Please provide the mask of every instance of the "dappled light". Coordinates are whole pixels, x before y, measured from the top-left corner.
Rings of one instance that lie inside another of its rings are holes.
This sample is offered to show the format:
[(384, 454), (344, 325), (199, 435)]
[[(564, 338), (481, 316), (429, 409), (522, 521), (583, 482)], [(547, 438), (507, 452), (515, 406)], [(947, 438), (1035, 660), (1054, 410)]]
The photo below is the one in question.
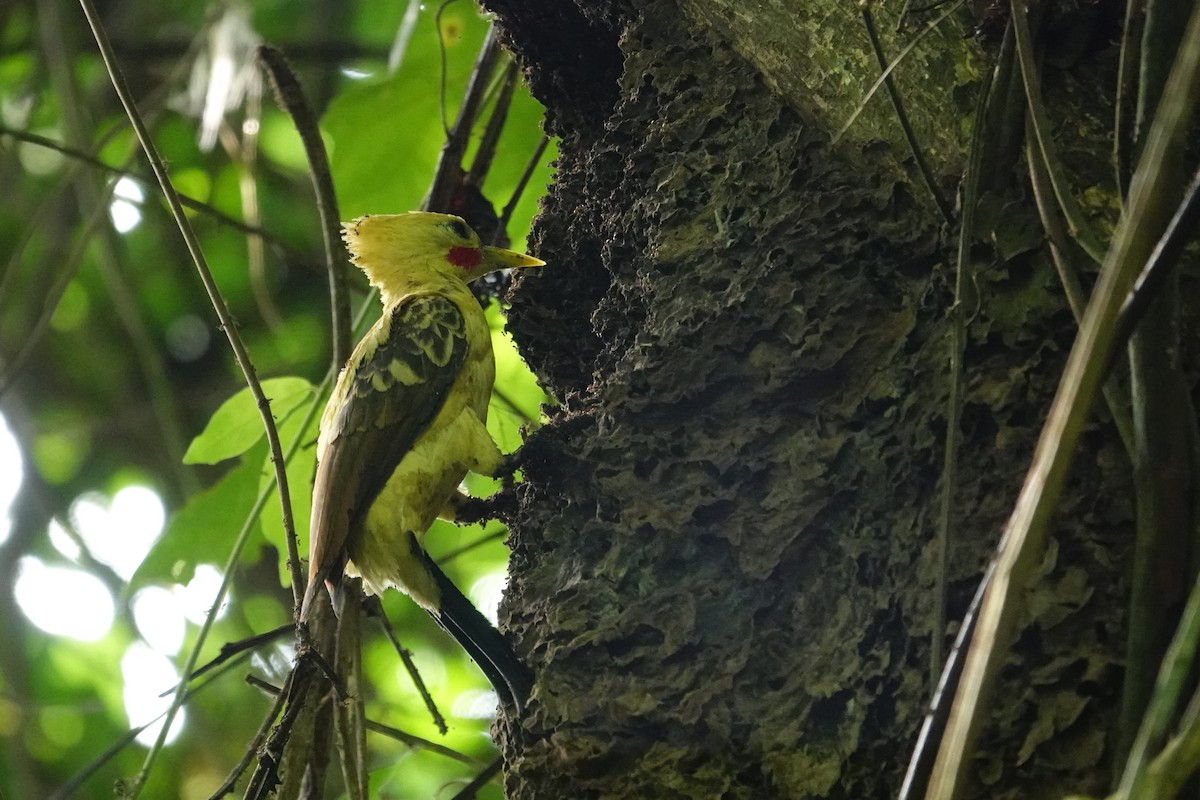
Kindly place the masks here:
[(92, 557), (113, 569), (116, 574), (126, 581), (131, 577), (163, 530), (165, 511), (160, 498), (152, 489), (139, 486), (129, 486), (119, 490), (110, 501), (101, 494), (93, 492), (80, 496), (70, 507), (69, 516), (78, 535)]
[(28, 556), (20, 561), (13, 593), (24, 615), (37, 627), (49, 634), (87, 642), (96, 642), (108, 633), (114, 617), (114, 602), (112, 594), (101, 580), (88, 572), (70, 567), (49, 566), (36, 557)]
[(113, 225), (117, 232), (122, 234), (130, 232), (140, 224), (142, 217), (141, 206), (145, 199), (142, 187), (136, 182), (127, 177), (121, 177), (117, 182), (113, 192), (113, 199), (110, 205), (110, 215)]
[(24, 467), (16, 439), (9, 427), (4, 415), (0, 413), (0, 546), (9, 537), (11, 523), (11, 506), (22, 486)]
[(135, 594), (131, 603), (134, 621), (141, 636), (153, 650), (164, 655), (175, 655), (183, 644), (186, 628), (186, 622), (181, 601), (177, 593), (160, 586), (152, 586), (141, 590)]
[[(126, 651), (121, 660), (121, 672), (124, 685), (123, 698), (126, 715), (131, 726), (148, 726), (137, 737), (137, 741), (144, 746), (151, 746), (161, 731), (160, 717), (172, 703), (169, 691), (179, 680), (179, 675), (169, 659), (162, 654), (139, 642), (134, 642)], [(167, 742), (173, 741), (182, 731), (185, 725), (186, 710), (177, 715), (167, 736)]]
[(493, 625), (497, 624), (499, 606), (507, 584), (507, 574), (503, 571), (496, 571), (483, 576), (478, 579), (473, 583), (468, 591), (468, 595), (479, 610), (491, 621)]
[[(176, 587), (173, 593), (180, 602), (180, 606), (185, 617), (194, 624), (201, 625), (212, 610), (212, 603), (221, 582), (221, 573), (216, 567), (206, 564), (201, 564), (196, 567), (194, 575), (185, 587)], [(225, 614), (231, 601), (228, 596), (225, 601), (217, 610), (216, 615), (218, 619)]]

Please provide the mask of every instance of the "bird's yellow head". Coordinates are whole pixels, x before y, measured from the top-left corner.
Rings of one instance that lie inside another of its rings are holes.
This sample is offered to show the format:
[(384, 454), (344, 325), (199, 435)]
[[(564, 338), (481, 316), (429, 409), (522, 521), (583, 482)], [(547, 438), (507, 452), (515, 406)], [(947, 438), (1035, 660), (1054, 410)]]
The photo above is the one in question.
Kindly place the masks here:
[(463, 285), (492, 271), (544, 265), (544, 261), (513, 251), (483, 245), (478, 236), (460, 217), (429, 212), (413, 212), (399, 215), (367, 215), (343, 224), (343, 237), (354, 263), (365, 272), (371, 284), (379, 288), (386, 304), (388, 298), (450, 282)]

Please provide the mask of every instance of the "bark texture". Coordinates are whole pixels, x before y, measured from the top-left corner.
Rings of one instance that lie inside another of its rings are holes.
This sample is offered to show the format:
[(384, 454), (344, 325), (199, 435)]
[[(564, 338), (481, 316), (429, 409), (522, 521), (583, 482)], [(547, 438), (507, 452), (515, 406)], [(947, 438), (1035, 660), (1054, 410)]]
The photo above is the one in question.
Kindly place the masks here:
[[(489, 0), (562, 142), (556, 180), (535, 227), (533, 250), (551, 265), (518, 285), (509, 325), (531, 365), (562, 405), (527, 445), (505, 623), (538, 676), (529, 714), (501, 730), (511, 798), (881, 798), (894, 796), (927, 698), (933, 599), (932, 551), (946, 414), (950, 251), (933, 204), (904, 174), (903, 146), (854, 137), (832, 146), (829, 120), (848, 118), (854, 104), (811, 104), (734, 45), (747, 37), (717, 11), (689, 16), (671, 1), (577, 5), (566, 0)], [(1102, 790), (1108, 777), (1104, 759), (1119, 680), (1124, 544), (1131, 522), (1126, 461), (1108, 423), (1098, 421), (1081, 454), (1041, 583), (1029, 592), (1028, 615), (977, 765), (977, 797), (1041, 797)], [(981, 245), (980, 298), (969, 329), (962, 450), (953, 537), (950, 619), (961, 615), (1016, 495), (1075, 328), (1038, 234), (1021, 226), (1003, 263)], [(948, 96), (935, 113), (969, 115), (972, 72), (929, 76)], [(820, 64), (794, 48), (795, 74), (842, 80), (849, 67)], [(957, 177), (965, 122), (936, 158), (950, 186)], [(967, 64), (976, 56), (960, 25), (943, 38), (960, 49), (943, 62)], [(1021, 212), (992, 217), (1028, 224), (1028, 201), (1014, 188)], [(859, 53), (848, 62), (857, 84), (869, 85), (878, 71), (858, 75)], [(826, 24), (862, 24), (852, 13)]]

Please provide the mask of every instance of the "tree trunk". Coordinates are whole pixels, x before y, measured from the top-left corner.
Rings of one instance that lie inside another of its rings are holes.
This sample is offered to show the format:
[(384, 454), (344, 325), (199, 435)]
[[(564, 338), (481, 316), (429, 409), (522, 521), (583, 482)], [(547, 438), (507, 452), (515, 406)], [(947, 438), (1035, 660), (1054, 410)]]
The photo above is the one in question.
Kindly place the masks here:
[[(510, 797), (887, 798), (897, 791), (929, 693), (936, 631), (937, 524), (950, 379), (955, 244), (916, 171), (882, 91), (841, 141), (831, 141), (879, 73), (856, 5), (682, 1), (488, 0), (561, 141), (557, 178), (534, 229), (533, 250), (550, 265), (516, 290), (509, 326), (534, 370), (562, 404), (527, 444), (505, 621), (537, 676), (530, 712), (501, 731)], [(994, 798), (1104, 792), (1110, 777), (1132, 515), (1128, 461), (1104, 408), (1096, 407), (1037, 584), (1028, 591), (1020, 632), (974, 767), (974, 796)], [(959, 457), (949, 551), (948, 618), (960, 619), (1014, 502), (1076, 328), (1048, 254), (1018, 152), (1019, 133), (988, 162), (967, 327)], [(999, 44), (969, 38), (974, 19), (964, 10), (943, 24), (896, 72), (941, 192), (952, 195), (961, 175), (981, 79)], [(1109, 156), (1090, 140), (1103, 140), (1115, 53), (1087, 45), (1047, 87), (1076, 137), (1071, 165), (1091, 184)], [(894, 10), (879, 22), (893, 57), (920, 26), (896, 36)]]

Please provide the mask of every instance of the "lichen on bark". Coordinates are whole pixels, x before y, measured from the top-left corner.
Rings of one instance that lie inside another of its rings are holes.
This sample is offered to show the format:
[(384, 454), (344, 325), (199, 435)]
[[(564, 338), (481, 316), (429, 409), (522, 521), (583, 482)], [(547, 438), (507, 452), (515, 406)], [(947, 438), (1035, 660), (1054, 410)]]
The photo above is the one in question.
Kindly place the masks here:
[[(533, 231), (534, 248), (550, 267), (520, 282), (509, 325), (533, 368), (562, 405), (527, 444), (505, 621), (538, 677), (529, 715), (500, 731), (512, 797), (893, 797), (927, 697), (932, 616), (932, 539), (946, 410), (948, 248), (933, 206), (894, 168), (891, 148), (858, 139), (832, 146), (829, 113), (779, 90), (716, 29), (690, 21), (672, 2), (590, 4), (586, 14), (570, 3), (491, 0), (506, 39), (520, 57), (561, 141), (557, 177)], [(1097, 423), (1037, 590), (981, 765), (978, 792), (991, 798), (1022, 791), (1093, 791), (1116, 681), (1108, 638), (1119, 634), (1119, 540), (1130, 524), (1120, 460), (1108, 428)], [(1074, 328), (1046, 258), (1034, 249), (984, 273), (971, 330), (952, 568), (951, 618), (961, 614), (1015, 496)]]

